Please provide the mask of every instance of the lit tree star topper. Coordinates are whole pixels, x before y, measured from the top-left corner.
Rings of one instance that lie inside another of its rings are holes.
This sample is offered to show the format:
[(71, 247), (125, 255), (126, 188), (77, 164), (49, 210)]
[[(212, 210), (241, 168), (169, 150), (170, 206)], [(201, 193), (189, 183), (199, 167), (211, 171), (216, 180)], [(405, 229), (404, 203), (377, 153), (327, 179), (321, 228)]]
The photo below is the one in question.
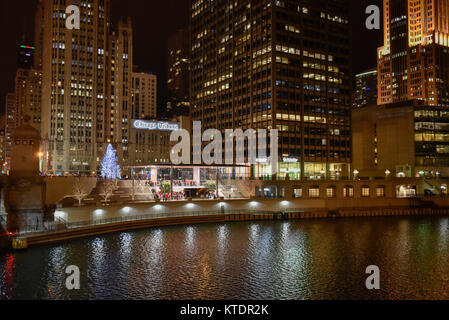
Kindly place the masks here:
[(121, 179), (121, 171), (115, 151), (111, 144), (109, 144), (106, 151), (105, 155), (102, 161), (101, 168), (101, 173), (102, 177), (106, 180), (114, 180)]

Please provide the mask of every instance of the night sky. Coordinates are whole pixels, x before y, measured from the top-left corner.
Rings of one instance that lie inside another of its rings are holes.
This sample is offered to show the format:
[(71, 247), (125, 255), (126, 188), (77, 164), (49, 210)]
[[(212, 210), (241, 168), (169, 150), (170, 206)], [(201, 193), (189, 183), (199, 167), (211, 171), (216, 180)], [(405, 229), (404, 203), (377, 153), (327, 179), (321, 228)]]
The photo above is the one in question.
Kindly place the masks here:
[[(138, 66), (145, 71), (152, 72), (158, 75), (158, 107), (164, 107), (166, 103), (167, 91), (165, 87), (167, 75), (167, 38), (178, 29), (188, 24), (188, 16), (189, 0), (112, 0), (113, 23), (120, 17), (130, 16), (133, 22), (134, 34), (134, 64)], [(7, 92), (13, 92), (15, 74), (17, 67), (17, 45), (25, 37), (29, 42), (33, 40), (34, 28), (34, 16), (37, 0), (0, 0), (0, 38), (2, 43), (0, 53), (0, 113), (4, 114), (5, 97)], [(382, 0), (350, 0), (351, 5), (350, 12), (353, 40), (353, 74), (372, 67), (376, 66), (376, 48), (382, 45), (383, 34), (381, 30), (368, 31), (365, 27), (365, 8), (370, 5), (377, 4), (381, 6)]]

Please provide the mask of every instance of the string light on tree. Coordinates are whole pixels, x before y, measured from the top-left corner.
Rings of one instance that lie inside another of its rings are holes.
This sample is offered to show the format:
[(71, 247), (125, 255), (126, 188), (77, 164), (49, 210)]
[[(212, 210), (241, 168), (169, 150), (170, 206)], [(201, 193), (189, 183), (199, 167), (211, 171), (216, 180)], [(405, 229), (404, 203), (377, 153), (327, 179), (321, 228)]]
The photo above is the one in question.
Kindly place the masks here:
[(111, 144), (109, 144), (106, 151), (105, 155), (102, 161), (101, 168), (101, 174), (104, 179), (109, 180), (114, 180), (121, 179), (121, 171), (115, 151)]

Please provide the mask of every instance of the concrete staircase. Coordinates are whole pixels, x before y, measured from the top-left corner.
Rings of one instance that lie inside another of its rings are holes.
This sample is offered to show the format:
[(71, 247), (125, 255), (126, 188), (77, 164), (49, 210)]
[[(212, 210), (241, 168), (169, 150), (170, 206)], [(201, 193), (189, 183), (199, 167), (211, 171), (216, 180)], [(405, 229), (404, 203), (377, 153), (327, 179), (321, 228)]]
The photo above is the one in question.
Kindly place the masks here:
[(221, 190), (220, 197), (224, 197), (226, 199), (240, 199), (244, 198), (243, 194), (238, 191), (237, 189), (237, 185), (231, 180), (231, 181), (220, 179), (219, 180), (219, 189)]
[(425, 188), (427, 190), (428, 190), (432, 192), (434, 196), (440, 196), (442, 193), (442, 191), (437, 187), (431, 183), (427, 180), (424, 180)]
[[(139, 202), (149, 201), (153, 201), (154, 197), (152, 192), (153, 188), (149, 186), (146, 186), (144, 181), (135, 181), (134, 187), (132, 181), (122, 180), (117, 182), (117, 186), (110, 197), (108, 201), (110, 203), (116, 203), (133, 201), (132, 196), (134, 190), (134, 201)], [(83, 204), (95, 204), (99, 203), (104, 202), (103, 189), (103, 182), (99, 181), (96, 186), (89, 195), (83, 200)]]

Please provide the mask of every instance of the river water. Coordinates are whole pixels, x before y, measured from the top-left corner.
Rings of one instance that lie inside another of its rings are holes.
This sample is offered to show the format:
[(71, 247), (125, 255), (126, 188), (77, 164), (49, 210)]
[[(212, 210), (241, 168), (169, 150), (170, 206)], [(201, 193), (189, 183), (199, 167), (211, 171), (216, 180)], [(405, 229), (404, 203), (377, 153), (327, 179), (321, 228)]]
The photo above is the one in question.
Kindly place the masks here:
[[(26, 251), (9, 254), (0, 254), (0, 299), (231, 299), (397, 299), (449, 299), (449, 218), (366, 218), (331, 220), (237, 223), (171, 227), (123, 233), (30, 248)], [(65, 285), (66, 278), (65, 267), (77, 265), (81, 271), (81, 290), (68, 292)], [(366, 290), (366, 268), (370, 265), (379, 266), (381, 274), (381, 289), (377, 291)]]

